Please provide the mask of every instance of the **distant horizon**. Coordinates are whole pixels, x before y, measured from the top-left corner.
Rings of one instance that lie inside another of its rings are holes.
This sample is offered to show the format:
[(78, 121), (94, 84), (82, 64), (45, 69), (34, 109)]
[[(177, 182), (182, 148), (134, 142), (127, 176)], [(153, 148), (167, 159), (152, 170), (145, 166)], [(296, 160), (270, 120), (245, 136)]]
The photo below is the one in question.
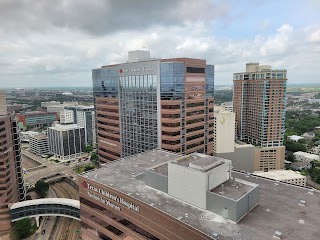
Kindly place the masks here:
[[(39, 87), (35, 86), (31, 87), (29, 86), (27, 87), (0, 87), (0, 89), (71, 89), (69, 88), (78, 89), (85, 89), (92, 88), (92, 86), (83, 86), (79, 87), (71, 86), (64, 86), (46, 87)], [(320, 83), (292, 83), (288, 82), (287, 86), (320, 86)], [(234, 85), (232, 84), (217, 84), (219, 85), (215, 85), (215, 87), (231, 87)]]

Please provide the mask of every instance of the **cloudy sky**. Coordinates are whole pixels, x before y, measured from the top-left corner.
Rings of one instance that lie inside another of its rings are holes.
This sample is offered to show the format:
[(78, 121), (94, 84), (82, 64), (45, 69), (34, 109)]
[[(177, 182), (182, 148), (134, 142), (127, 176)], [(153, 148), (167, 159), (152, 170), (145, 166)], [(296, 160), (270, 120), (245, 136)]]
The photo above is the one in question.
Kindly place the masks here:
[(243, 71), (246, 62), (257, 61), (263, 64), (270, 64), (274, 67), (288, 69), (288, 76), (290, 83), (320, 83), (319, 71), (320, 65), (320, 0), (240, 0), (131, 0), (12, 0), (0, 0), (0, 87), (56, 87), (91, 86), (91, 69), (109, 64), (127, 61), (127, 51), (139, 49), (150, 50), (152, 57), (160, 58), (179, 57), (191, 57), (207, 59), (207, 63), (216, 65), (216, 85), (232, 84), (232, 73)]

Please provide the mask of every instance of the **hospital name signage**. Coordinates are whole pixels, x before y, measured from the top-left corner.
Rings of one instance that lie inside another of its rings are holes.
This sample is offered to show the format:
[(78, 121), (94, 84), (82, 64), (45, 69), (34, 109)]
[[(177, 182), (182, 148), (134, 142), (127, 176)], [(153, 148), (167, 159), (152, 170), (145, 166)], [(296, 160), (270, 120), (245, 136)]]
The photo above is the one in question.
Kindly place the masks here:
[(142, 71), (146, 72), (150, 71), (154, 71), (154, 70), (153, 68), (141, 67), (140, 68), (124, 69), (120, 69), (119, 72), (122, 73), (138, 72), (142, 72)]
[(112, 200), (126, 207), (131, 210), (135, 211), (136, 212), (140, 212), (139, 206), (137, 206), (132, 203), (128, 202), (122, 198), (118, 196), (111, 194), (111, 193), (100, 188), (95, 187), (88, 183), (82, 185), (86, 186), (90, 190), (98, 193), (104, 196), (108, 199), (104, 199), (104, 198), (93, 193), (88, 192), (89, 197), (93, 198), (96, 200), (108, 205), (118, 211), (121, 211), (121, 208), (115, 204), (114, 204), (108, 200), (109, 199), (111, 200)]

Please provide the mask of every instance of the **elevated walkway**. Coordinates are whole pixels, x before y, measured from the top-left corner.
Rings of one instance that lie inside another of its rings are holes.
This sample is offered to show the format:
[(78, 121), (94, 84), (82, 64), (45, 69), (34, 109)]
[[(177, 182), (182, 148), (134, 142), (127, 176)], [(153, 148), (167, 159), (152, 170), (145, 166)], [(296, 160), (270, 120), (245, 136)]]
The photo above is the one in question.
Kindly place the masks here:
[(11, 221), (14, 222), (27, 217), (36, 217), (37, 226), (39, 223), (39, 216), (61, 216), (71, 218), (80, 221), (80, 202), (77, 200), (62, 198), (45, 198), (43, 199), (29, 200), (12, 204), (10, 208)]

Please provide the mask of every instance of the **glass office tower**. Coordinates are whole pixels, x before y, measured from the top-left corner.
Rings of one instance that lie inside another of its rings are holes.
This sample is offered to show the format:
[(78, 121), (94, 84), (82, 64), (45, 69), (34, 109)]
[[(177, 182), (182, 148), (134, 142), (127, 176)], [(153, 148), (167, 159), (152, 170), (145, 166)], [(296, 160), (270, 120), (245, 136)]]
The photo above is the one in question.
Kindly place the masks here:
[(160, 148), (183, 154), (187, 154), (195, 151), (209, 154), (213, 153), (212, 143), (213, 133), (213, 102), (214, 80), (214, 65), (206, 65), (206, 60), (185, 58), (163, 59), (152, 59), (148, 51), (131, 51), (129, 55), (129, 59), (127, 63), (105, 66), (92, 70), (93, 88), (96, 111), (99, 159), (104, 162), (128, 156), (156, 148)]

